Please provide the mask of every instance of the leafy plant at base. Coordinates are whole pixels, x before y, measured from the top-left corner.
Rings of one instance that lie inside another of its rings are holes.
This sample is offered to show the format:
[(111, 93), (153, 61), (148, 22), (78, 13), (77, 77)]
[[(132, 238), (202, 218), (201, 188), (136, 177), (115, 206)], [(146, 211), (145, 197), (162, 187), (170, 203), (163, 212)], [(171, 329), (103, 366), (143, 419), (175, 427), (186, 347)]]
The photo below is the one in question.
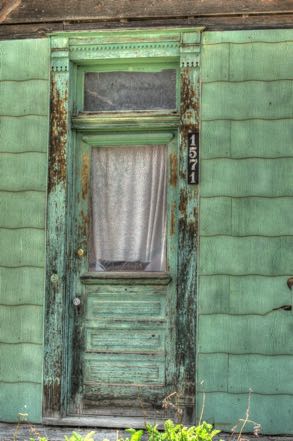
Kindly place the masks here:
[[(212, 425), (204, 422), (196, 426), (187, 427), (181, 424), (176, 424), (171, 420), (167, 420), (164, 424), (164, 430), (161, 432), (156, 424), (152, 424), (146, 423), (146, 429), (147, 437), (148, 441), (212, 441), (214, 437), (221, 432), (218, 430), (214, 430)], [(131, 437), (123, 440), (125, 441), (140, 441), (144, 433), (143, 430), (128, 429), (127, 432), (131, 434)]]

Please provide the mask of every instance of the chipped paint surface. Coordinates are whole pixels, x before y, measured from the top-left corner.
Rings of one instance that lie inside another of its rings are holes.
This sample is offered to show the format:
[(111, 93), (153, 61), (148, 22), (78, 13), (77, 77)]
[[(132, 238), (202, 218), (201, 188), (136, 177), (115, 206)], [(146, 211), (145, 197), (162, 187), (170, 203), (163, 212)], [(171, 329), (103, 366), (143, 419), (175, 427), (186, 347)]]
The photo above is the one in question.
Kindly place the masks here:
[(68, 132), (68, 72), (52, 69), (50, 105), (50, 136), (49, 159), (48, 190), (47, 267), (46, 304), (45, 312), (46, 318), (45, 341), (44, 386), (43, 414), (47, 417), (60, 417), (62, 410), (63, 395), (62, 388), (62, 379), (66, 372), (66, 367), (64, 363), (64, 339), (67, 332), (64, 328), (64, 318), (66, 314), (64, 301), (66, 293), (66, 276), (72, 259), (66, 258), (66, 233), (67, 225), (66, 220), (67, 198), (67, 154)]
[(62, 98), (61, 93), (57, 86), (56, 82), (53, 78), (51, 85), (51, 100), (50, 133), (50, 147), (49, 170), (49, 191), (53, 190), (57, 184), (66, 182), (66, 154), (67, 132), (67, 111), (65, 103), (67, 102), (67, 90)]
[[(181, 406), (184, 410), (184, 419), (187, 424), (194, 421), (195, 410), (196, 346), (196, 264), (197, 242), (197, 207), (198, 185), (188, 185), (188, 134), (198, 130), (199, 112), (199, 80), (196, 63), (191, 66), (182, 65), (181, 72), (180, 140), (179, 163), (179, 195), (178, 246), (179, 250), (178, 261), (178, 286), (177, 309), (177, 362), (179, 393), (182, 398)], [(184, 328), (186, 332), (178, 332)]]
[(172, 237), (175, 233), (176, 229), (176, 203), (173, 203), (171, 208), (171, 212), (170, 229), (170, 234)]
[(176, 187), (177, 183), (177, 156), (175, 153), (171, 153), (173, 154), (170, 154), (170, 185)]
[(88, 153), (83, 153), (82, 160), (82, 170), (81, 174), (82, 194), (82, 198), (85, 199), (86, 199), (88, 194), (89, 188), (89, 175), (90, 165), (90, 161)]

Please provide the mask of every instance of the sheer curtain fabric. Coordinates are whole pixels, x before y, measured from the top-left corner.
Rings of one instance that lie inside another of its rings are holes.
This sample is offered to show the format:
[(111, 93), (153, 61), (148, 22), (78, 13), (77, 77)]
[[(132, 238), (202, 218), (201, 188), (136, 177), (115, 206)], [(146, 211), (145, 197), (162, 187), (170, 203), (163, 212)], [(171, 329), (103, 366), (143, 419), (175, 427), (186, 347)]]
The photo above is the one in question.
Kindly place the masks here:
[(91, 226), (90, 249), (90, 271), (164, 271), (166, 264), (166, 145), (141, 145), (137, 146), (101, 147), (93, 148), (92, 155), (91, 182)]

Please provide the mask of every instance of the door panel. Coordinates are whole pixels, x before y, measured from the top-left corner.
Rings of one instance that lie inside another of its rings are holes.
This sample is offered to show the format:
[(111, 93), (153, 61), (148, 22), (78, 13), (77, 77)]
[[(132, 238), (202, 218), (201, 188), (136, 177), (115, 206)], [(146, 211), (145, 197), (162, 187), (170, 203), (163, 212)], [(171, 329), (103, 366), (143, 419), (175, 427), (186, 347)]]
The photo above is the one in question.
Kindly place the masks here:
[[(174, 220), (174, 213), (177, 208), (177, 189), (173, 186), (167, 189), (167, 232), (166, 237), (167, 271), (153, 273), (149, 271), (121, 272), (105, 271), (89, 272), (88, 240), (91, 223), (91, 187), (90, 166), (92, 149), (103, 145), (103, 136), (99, 142), (98, 136), (85, 140), (78, 134), (75, 155), (75, 178), (74, 189), (75, 221), (73, 247), (75, 270), (73, 275), (72, 296), (78, 299), (78, 306), (71, 306), (73, 310), (72, 331), (73, 338), (72, 353), (72, 375), (69, 412), (74, 415), (99, 415), (142, 416), (146, 413), (156, 416), (163, 415), (162, 404), (164, 397), (173, 392), (176, 384), (175, 351), (175, 344), (177, 244), (176, 235), (177, 227)], [(164, 137), (170, 141), (166, 144), (167, 182), (171, 173), (173, 179), (178, 169), (169, 170), (169, 164), (174, 162), (174, 157), (177, 153), (177, 138), (169, 134)], [(148, 133), (141, 137), (143, 145), (147, 145)], [(168, 156), (172, 156), (172, 162), (168, 160)], [(119, 140), (115, 139), (118, 147)]]

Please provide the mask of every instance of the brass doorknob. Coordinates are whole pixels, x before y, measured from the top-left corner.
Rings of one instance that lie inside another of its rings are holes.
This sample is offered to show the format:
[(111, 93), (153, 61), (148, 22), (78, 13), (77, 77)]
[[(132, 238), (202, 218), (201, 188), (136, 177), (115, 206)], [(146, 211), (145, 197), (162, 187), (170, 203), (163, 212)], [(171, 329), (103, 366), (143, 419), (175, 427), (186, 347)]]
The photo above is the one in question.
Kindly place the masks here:
[(85, 250), (81, 248), (79, 248), (76, 253), (77, 253), (78, 257), (83, 257), (85, 254)]

